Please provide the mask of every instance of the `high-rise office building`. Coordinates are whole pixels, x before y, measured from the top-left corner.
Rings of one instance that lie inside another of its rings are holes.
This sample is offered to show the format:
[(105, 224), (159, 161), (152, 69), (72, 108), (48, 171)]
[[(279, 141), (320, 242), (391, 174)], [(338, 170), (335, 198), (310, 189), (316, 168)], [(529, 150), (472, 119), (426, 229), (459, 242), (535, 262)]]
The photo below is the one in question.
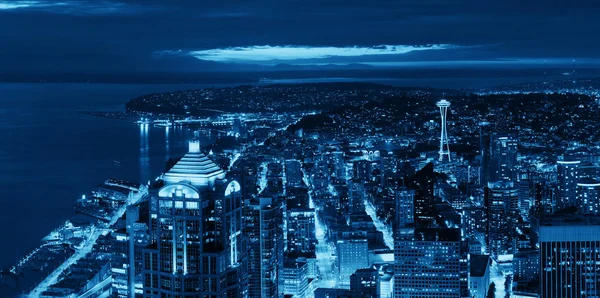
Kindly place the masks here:
[(486, 230), (486, 252), (490, 254), (494, 259), (501, 255), (511, 254), (515, 252), (516, 244), (516, 225), (518, 213), (519, 189), (515, 187), (513, 182), (500, 181), (493, 183), (489, 183), (485, 190), (485, 203), (487, 223)]
[(434, 298), (469, 297), (468, 276), (467, 247), (462, 243), (459, 229), (421, 228), (416, 228), (409, 236), (396, 242), (394, 249), (395, 253), (394, 297), (401, 298), (417, 297), (422, 298)]
[(514, 274), (512, 279), (517, 282), (526, 281), (530, 281), (535, 279), (539, 277), (540, 271), (540, 259), (539, 250), (535, 249), (521, 249), (514, 255), (513, 262), (513, 270)]
[(600, 297), (600, 245), (600, 219), (595, 216), (565, 215), (544, 216), (539, 228), (540, 254), (540, 298)]
[(481, 122), (479, 125), (479, 141), (481, 161), (480, 174), (480, 185), (486, 185), (492, 178), (492, 162), (491, 155), (492, 157), (491, 148), (491, 136), (490, 127), (491, 127), (489, 122)]
[(366, 195), (366, 191), (363, 182), (359, 181), (355, 181), (349, 180), (348, 183), (348, 204), (343, 208), (347, 208), (348, 212), (346, 213), (350, 214), (364, 210), (364, 202)]
[(316, 239), (315, 222), (315, 210), (306, 208), (291, 208), (286, 211), (287, 215), (287, 252), (292, 253), (296, 252), (301, 253), (305, 253), (314, 252), (317, 241)]
[(517, 153), (518, 153), (518, 140), (512, 136), (494, 135), (491, 142), (491, 161), (492, 173), (490, 182), (494, 182), (500, 180), (507, 180), (516, 182), (518, 173)]
[(469, 279), (469, 289), (470, 293), (473, 298), (487, 298), (488, 287), (490, 284), (490, 272), (492, 265), (491, 258), (487, 255), (471, 254), (469, 257), (469, 266), (470, 270)]
[(379, 271), (374, 268), (364, 268), (362, 269), (358, 269), (355, 273), (350, 276), (350, 290), (353, 292), (360, 293), (364, 295), (364, 297), (369, 297), (376, 298), (380, 297), (380, 284), (379, 286), (380, 278)]
[(306, 261), (302, 261), (295, 259), (286, 258), (284, 262), (283, 269), (283, 291), (285, 295), (290, 295), (294, 297), (306, 297), (308, 293), (308, 264)]
[(302, 186), (303, 183), (302, 178), (302, 171), (300, 162), (296, 160), (286, 160), (285, 163), (285, 167), (286, 185), (289, 187), (298, 187)]
[(370, 181), (372, 177), (372, 166), (371, 161), (365, 160), (358, 160), (360, 161), (355, 161), (353, 164), (353, 178), (357, 180), (364, 181)]
[(587, 179), (580, 180), (577, 184), (576, 192), (577, 196), (577, 207), (579, 212), (583, 214), (587, 214), (596, 215), (600, 214), (600, 181), (593, 179), (589, 178)]
[(333, 174), (336, 178), (345, 180), (346, 178), (346, 167), (343, 152), (339, 151), (338, 151), (331, 153), (331, 162), (333, 165)]
[(557, 209), (557, 205), (559, 200), (558, 189), (558, 185), (555, 183), (551, 183), (547, 181), (542, 181), (535, 184), (534, 206), (536, 206), (541, 213), (550, 214), (554, 213)]
[(283, 273), (284, 251), (283, 218), (283, 205), (280, 198), (275, 195), (271, 197), (262, 197), (250, 200), (246, 202), (247, 209), (246, 216), (246, 234), (248, 238), (248, 261), (249, 283), (249, 297), (283, 297)]
[(393, 263), (384, 265), (383, 272), (380, 273), (379, 282), (379, 298), (394, 298), (394, 267)]
[(127, 228), (120, 229), (112, 233), (113, 241), (111, 249), (112, 255), (111, 261), (112, 281), (112, 292), (115, 297), (141, 297), (143, 292), (144, 283), (143, 264), (143, 256), (142, 254), (143, 248), (150, 244), (148, 229), (147, 223), (137, 222), (133, 221), (127, 224)]
[(577, 160), (558, 160), (557, 163), (557, 171), (558, 193), (558, 197), (557, 208), (562, 209), (568, 207), (572, 207), (577, 205), (577, 183), (579, 179), (579, 167), (581, 162)]
[(351, 239), (349, 240), (339, 240), (336, 245), (337, 251), (337, 258), (340, 283), (346, 285), (350, 283), (350, 277), (356, 270), (369, 267), (369, 252), (367, 239)]
[(410, 224), (414, 223), (414, 203), (415, 191), (407, 189), (405, 186), (400, 189), (395, 191), (395, 211), (396, 229), (403, 227)]
[(125, 225), (111, 234), (112, 238), (111, 252), (112, 292), (114, 297), (140, 297), (143, 292), (144, 279), (143, 268), (143, 257), (142, 253), (143, 249), (150, 244), (150, 240), (148, 228), (148, 201), (145, 200), (138, 204), (127, 206), (125, 221), (116, 225)]
[(423, 224), (434, 220), (435, 203), (434, 188), (435, 182), (437, 175), (434, 171), (434, 167), (432, 163), (429, 163), (408, 180), (408, 188), (415, 190), (414, 211), (415, 214), (414, 219), (415, 223)]
[(239, 182), (225, 179), (225, 173), (200, 151), (199, 141), (191, 141), (188, 153), (163, 177), (164, 185), (151, 198), (150, 226), (153, 244), (144, 249), (144, 272), (145, 276), (144, 297), (176, 297), (191, 296), (224, 297), (247, 297), (246, 279), (245, 239), (242, 233), (243, 223), (243, 204)]
[(599, 171), (599, 167), (595, 165), (590, 163), (583, 162), (579, 165), (578, 169), (578, 173), (579, 179), (597, 179), (600, 175)]
[(519, 214), (524, 218), (528, 218), (530, 209), (532, 205), (532, 196), (534, 188), (534, 183), (532, 179), (526, 178), (521, 178), (518, 184), (519, 190), (519, 200), (518, 204)]
[(234, 136), (239, 136), (242, 132), (242, 127), (243, 125), (241, 120), (239, 117), (235, 117), (232, 124), (232, 131)]

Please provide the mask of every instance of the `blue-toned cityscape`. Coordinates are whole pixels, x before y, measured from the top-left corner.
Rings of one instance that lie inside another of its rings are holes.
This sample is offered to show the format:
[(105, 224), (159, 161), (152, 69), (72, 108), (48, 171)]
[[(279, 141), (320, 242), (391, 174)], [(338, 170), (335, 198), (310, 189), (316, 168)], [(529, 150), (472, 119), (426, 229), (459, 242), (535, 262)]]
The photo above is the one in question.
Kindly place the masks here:
[(228, 87), (152, 94), (130, 99), (124, 111), (95, 111), (82, 113), (139, 126), (141, 148), (147, 148), (147, 130), (157, 127), (167, 133), (186, 130), (187, 148), (166, 161), (164, 172), (143, 183), (110, 178), (76, 200), (74, 215), (43, 238), (40, 245), (19, 257), (19, 261), (1, 272), (1, 296), (48, 297), (486, 297), (596, 297), (600, 254), (600, 148), (596, 116), (600, 109), (600, 98), (593, 80), (551, 82), (468, 92), (425, 88), (404, 88), (368, 83), (325, 83)]
[(0, 298), (600, 298), (600, 0), (0, 0)]

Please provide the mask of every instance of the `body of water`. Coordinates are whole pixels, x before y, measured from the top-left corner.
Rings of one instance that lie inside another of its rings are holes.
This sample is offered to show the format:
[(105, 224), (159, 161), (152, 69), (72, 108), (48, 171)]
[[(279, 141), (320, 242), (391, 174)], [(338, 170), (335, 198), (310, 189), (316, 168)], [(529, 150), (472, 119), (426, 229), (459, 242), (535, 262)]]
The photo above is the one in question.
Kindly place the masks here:
[(124, 109), (124, 105), (129, 99), (148, 93), (210, 87), (202, 85), (135, 85), (103, 84), (0, 84), (0, 240), (0, 268), (5, 268), (15, 263), (18, 257), (38, 245), (42, 237), (65, 220), (74, 215), (73, 207), (76, 200), (110, 177), (120, 178), (138, 182), (146, 182), (162, 172), (169, 157), (178, 157), (185, 154), (191, 133), (181, 128), (143, 127), (136, 124), (131, 120), (120, 120), (100, 118), (77, 113), (82, 110), (116, 111)]

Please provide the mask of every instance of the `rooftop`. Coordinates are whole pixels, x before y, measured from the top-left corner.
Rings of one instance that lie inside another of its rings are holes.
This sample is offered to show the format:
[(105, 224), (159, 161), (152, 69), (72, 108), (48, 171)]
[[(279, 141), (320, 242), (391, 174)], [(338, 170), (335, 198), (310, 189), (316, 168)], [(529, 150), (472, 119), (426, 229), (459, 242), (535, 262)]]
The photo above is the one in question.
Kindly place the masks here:
[(583, 215), (572, 213), (564, 213), (562, 214), (557, 214), (545, 216), (540, 220), (540, 226), (571, 226), (594, 225), (600, 225), (600, 216)]
[(225, 174), (223, 170), (219, 168), (216, 164), (200, 151), (200, 145), (198, 141), (190, 141), (189, 146), (189, 152), (166, 173), (164, 177), (165, 182), (171, 184), (183, 181), (189, 181), (193, 186), (200, 187), (212, 185), (216, 179), (224, 178)]
[(460, 241), (461, 237), (460, 236), (460, 230), (455, 228), (417, 228), (414, 230), (415, 240), (421, 241)]
[(474, 254), (470, 255), (470, 276), (475, 277), (483, 277), (488, 269), (489, 265), (490, 258), (489, 255), (477, 255)]
[(600, 187), (600, 181), (590, 178), (586, 178), (588, 179), (583, 179), (579, 181), (578, 180), (577, 186), (584, 187)]

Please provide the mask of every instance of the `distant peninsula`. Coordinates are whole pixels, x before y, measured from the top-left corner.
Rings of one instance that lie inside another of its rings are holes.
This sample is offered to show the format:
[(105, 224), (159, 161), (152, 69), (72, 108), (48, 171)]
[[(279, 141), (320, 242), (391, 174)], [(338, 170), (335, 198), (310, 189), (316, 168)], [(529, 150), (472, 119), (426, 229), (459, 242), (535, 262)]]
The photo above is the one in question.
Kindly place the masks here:
[(263, 86), (242, 86), (226, 88), (213, 88), (149, 94), (132, 99), (126, 105), (127, 113), (138, 114), (143, 113), (198, 116), (205, 116), (212, 113), (230, 113), (243, 112), (247, 113), (266, 112), (282, 112), (320, 110), (328, 110), (344, 106), (361, 106), (370, 101), (376, 102), (394, 98), (399, 98), (409, 93), (417, 92), (421, 93), (442, 92), (436, 89), (395, 87), (371, 83), (359, 82), (349, 83), (321, 83), (299, 84), (278, 84)]

